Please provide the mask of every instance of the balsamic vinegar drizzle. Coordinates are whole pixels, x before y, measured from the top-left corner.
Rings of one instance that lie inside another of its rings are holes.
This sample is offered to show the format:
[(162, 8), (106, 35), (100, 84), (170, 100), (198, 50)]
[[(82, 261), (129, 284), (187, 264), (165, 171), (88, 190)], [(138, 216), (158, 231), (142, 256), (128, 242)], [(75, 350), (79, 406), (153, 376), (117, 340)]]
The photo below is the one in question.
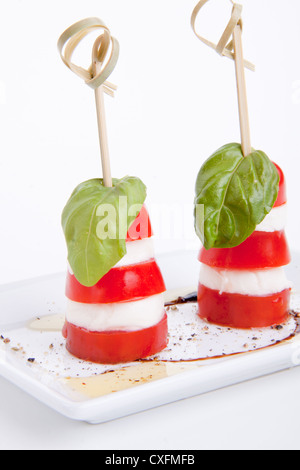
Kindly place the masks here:
[(166, 302), (165, 305), (166, 307), (174, 305), (183, 304), (193, 302), (197, 302), (197, 292), (195, 292), (183, 297), (179, 297), (175, 300), (170, 302)]

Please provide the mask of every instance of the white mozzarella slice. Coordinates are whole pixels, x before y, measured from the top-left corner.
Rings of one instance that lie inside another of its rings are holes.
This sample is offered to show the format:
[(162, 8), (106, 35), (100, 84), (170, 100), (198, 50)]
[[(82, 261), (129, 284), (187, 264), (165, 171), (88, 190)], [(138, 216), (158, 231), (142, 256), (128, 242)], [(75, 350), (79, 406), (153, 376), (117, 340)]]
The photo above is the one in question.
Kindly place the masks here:
[(135, 331), (153, 326), (160, 322), (165, 314), (164, 305), (164, 295), (160, 294), (140, 300), (132, 302), (125, 302), (106, 304), (87, 304), (79, 303), (67, 300), (66, 320), (76, 326), (92, 331)]
[[(155, 257), (153, 238), (150, 238), (140, 240), (128, 242), (126, 244), (127, 253), (114, 267), (116, 268), (121, 267), (128, 266), (144, 262), (149, 261)], [(74, 274), (71, 267), (68, 262), (68, 270), (71, 275)]]
[(199, 283), (213, 290), (217, 290), (221, 293), (226, 293), (239, 294), (253, 296), (264, 296), (274, 294), (290, 288), (292, 287), (286, 276), (284, 268), (277, 268), (261, 270), (226, 270), (217, 268), (213, 268), (203, 264), (201, 265)]
[(256, 227), (256, 231), (269, 232), (281, 231), (285, 229), (286, 224), (287, 220), (287, 204), (283, 204), (283, 205), (273, 208), (270, 213), (266, 216), (262, 223), (260, 224)]
[(147, 261), (148, 261), (154, 258), (154, 244), (152, 238), (148, 238), (129, 242), (126, 243), (127, 254), (114, 266), (116, 267), (120, 267), (132, 265)]

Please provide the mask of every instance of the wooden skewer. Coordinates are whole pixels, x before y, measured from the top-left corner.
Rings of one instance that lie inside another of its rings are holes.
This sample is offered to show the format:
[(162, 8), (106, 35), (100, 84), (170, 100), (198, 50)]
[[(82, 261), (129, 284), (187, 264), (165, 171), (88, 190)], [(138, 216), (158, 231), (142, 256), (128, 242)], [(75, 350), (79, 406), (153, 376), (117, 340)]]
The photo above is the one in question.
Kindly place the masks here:
[[(102, 167), (103, 179), (103, 183), (105, 187), (112, 187), (112, 181), (110, 161), (108, 141), (106, 121), (105, 110), (104, 98), (103, 85), (102, 85), (95, 89), (95, 96), (97, 117), (99, 140), (100, 144), (100, 148)], [(94, 77), (100, 72), (102, 65), (99, 61), (94, 61), (93, 65), (94, 67)]]
[[(242, 36), (242, 23), (241, 16), (243, 7), (232, 0), (229, 1), (233, 4), (232, 14), (229, 22), (218, 44), (216, 45), (210, 41), (209, 41), (197, 33), (195, 25), (197, 16), (201, 10), (209, 0), (200, 0), (196, 6), (192, 14), (191, 22), (193, 30), (196, 35), (203, 43), (212, 48), (222, 56), (225, 56), (234, 59), (235, 63), (239, 110), (239, 115), (242, 152), (245, 157), (252, 153), (250, 133), (249, 117), (245, 75), (245, 67), (255, 72), (255, 66), (244, 59), (243, 53)], [(227, 44), (228, 39), (233, 34), (233, 40)]]
[[(109, 30), (105, 24), (101, 19), (92, 17), (80, 21), (74, 24), (66, 30), (60, 37), (58, 41), (58, 49), (62, 60), (68, 68), (85, 81), (95, 92), (95, 96), (100, 149), (102, 165), (103, 181), (104, 186), (109, 187), (113, 187), (112, 182), (106, 122), (104, 100), (104, 93), (114, 96), (115, 86), (106, 80), (114, 69), (117, 63), (119, 55), (119, 44), (117, 40), (111, 36)], [(85, 69), (72, 62), (72, 57), (75, 49), (83, 38), (96, 29), (102, 29), (102, 34), (95, 40), (92, 52), (92, 63), (88, 69)], [(111, 53), (107, 61), (107, 53), (111, 47)]]
[(235, 28), (233, 34), (233, 38), (235, 58), (236, 78), (237, 82), (237, 86), (239, 109), (239, 115), (241, 135), (241, 141), (243, 154), (245, 157), (252, 153), (251, 144), (250, 129), (247, 96), (245, 73), (245, 67), (243, 54), (242, 37), (242, 31), (239, 23)]

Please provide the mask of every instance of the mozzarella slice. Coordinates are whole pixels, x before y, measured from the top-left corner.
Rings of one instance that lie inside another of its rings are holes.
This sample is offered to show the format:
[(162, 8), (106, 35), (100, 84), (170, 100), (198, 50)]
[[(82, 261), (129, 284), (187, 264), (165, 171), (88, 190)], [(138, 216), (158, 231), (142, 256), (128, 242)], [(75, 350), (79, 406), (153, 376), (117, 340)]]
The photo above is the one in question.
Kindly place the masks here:
[(287, 204), (283, 204), (283, 205), (273, 208), (270, 213), (266, 216), (262, 223), (260, 224), (256, 227), (256, 231), (269, 232), (281, 231), (285, 229), (287, 218)]
[[(115, 268), (133, 265), (136, 264), (148, 261), (155, 258), (155, 253), (153, 239), (151, 238), (150, 238), (129, 242), (126, 243), (127, 254), (114, 266)], [(71, 267), (69, 263), (67, 263), (68, 270), (71, 275), (74, 274)]]
[(120, 267), (132, 265), (147, 261), (148, 261), (154, 258), (154, 244), (152, 238), (148, 238), (129, 242), (126, 243), (127, 254), (114, 266), (116, 267)]
[(135, 331), (153, 326), (160, 322), (165, 314), (164, 305), (164, 295), (160, 294), (140, 300), (132, 302), (126, 302), (106, 304), (83, 304), (67, 300), (66, 320), (76, 326), (92, 331)]
[(200, 275), (199, 282), (206, 287), (224, 293), (239, 294), (253, 296), (264, 296), (274, 294), (290, 288), (292, 287), (286, 276), (284, 268), (277, 268), (261, 270), (226, 270), (217, 268), (213, 268), (206, 265), (202, 264), (200, 270)]

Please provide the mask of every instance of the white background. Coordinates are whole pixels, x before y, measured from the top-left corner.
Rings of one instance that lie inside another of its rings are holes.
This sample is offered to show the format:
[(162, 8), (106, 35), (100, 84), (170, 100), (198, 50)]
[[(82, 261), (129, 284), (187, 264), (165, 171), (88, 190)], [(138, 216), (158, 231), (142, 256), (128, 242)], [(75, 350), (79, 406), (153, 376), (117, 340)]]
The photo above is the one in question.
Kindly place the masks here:
[[(102, 177), (93, 91), (64, 66), (56, 48), (57, 38), (72, 23), (89, 16), (98, 16), (104, 20), (121, 44), (120, 60), (110, 79), (119, 86), (115, 99), (105, 97), (112, 170), (114, 178), (129, 174), (139, 176), (148, 187), (148, 204), (156, 236), (157, 251), (196, 248), (199, 244), (193, 229), (193, 204), (195, 180), (200, 166), (216, 149), (226, 143), (240, 140), (234, 66), (231, 60), (221, 58), (197, 39), (190, 26), (190, 16), (196, 0), (69, 0), (46, 2), (35, 0), (0, 0), (0, 36), (1, 50), (0, 73), (0, 203), (1, 225), (0, 235), (1, 259), (0, 284), (64, 270), (66, 261), (66, 249), (60, 222), (61, 212), (74, 187), (88, 178)], [(252, 140), (253, 147), (263, 150), (284, 169), (288, 182), (290, 205), (288, 235), (292, 248), (298, 248), (300, 222), (298, 214), (300, 158), (298, 140), (300, 120), (299, 0), (253, 0), (244, 2), (244, 57), (256, 64), (256, 73), (246, 72)], [(231, 9), (230, 1), (215, 0), (209, 3), (199, 18), (198, 28), (205, 36), (217, 42), (227, 23)], [(84, 66), (89, 66), (91, 53), (87, 50)]]
[[(113, 176), (138, 175), (148, 187), (148, 204), (156, 234), (157, 251), (196, 248), (199, 243), (194, 234), (192, 209), (197, 172), (206, 158), (224, 143), (240, 140), (233, 61), (220, 57), (197, 40), (190, 27), (190, 16), (197, 0), (53, 0), (49, 2), (34, 0), (0, 0), (0, 146), (1, 284), (64, 270), (66, 262), (66, 249), (60, 223), (61, 211), (73, 188), (82, 181), (101, 175), (101, 171), (93, 92), (65, 67), (59, 57), (56, 47), (58, 36), (72, 23), (88, 16), (97, 16), (103, 19), (122, 45), (120, 59), (111, 79), (119, 87), (115, 99), (106, 98), (106, 105)], [(280, 449), (299, 448), (297, 407), (291, 398), (299, 395), (299, 370), (294, 369), (110, 423), (95, 427), (65, 419), (1, 378), (1, 449), (152, 449)], [(300, 118), (299, 0), (244, 0), (244, 56), (256, 65), (256, 73), (246, 72), (253, 146), (264, 151), (283, 168), (288, 181), (290, 216), (287, 230), (292, 250), (298, 248), (300, 224), (298, 206), (300, 159), (298, 141)], [(213, 0), (203, 12), (200, 22), (203, 34), (217, 42), (227, 22), (231, 9), (229, 1)]]

